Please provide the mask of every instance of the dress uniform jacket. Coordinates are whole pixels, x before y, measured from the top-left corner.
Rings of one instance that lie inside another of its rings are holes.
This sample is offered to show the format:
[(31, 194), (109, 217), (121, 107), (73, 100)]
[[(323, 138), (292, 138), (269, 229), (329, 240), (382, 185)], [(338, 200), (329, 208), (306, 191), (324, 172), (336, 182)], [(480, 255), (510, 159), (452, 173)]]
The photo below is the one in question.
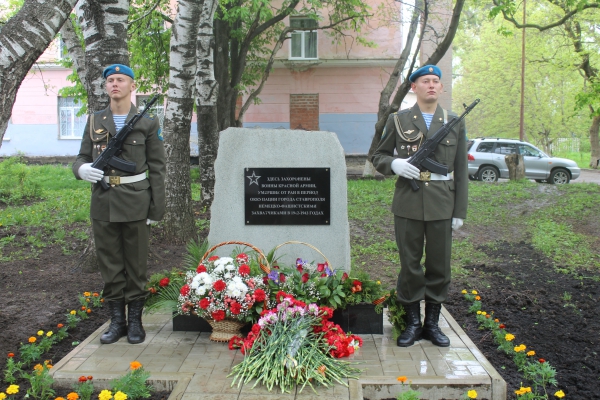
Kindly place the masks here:
[[(468, 196), (468, 177), (467, 154), (465, 125), (464, 120), (453, 128), (453, 129), (437, 147), (434, 153), (430, 158), (448, 167), (449, 173), (453, 173), (453, 180), (434, 180), (427, 182), (417, 182), (420, 188), (418, 191), (413, 191), (408, 180), (399, 176), (395, 185), (395, 191), (392, 206), (392, 212), (397, 216), (409, 219), (426, 221), (445, 220), (453, 218), (466, 219)], [(385, 175), (393, 174), (391, 163), (395, 159), (394, 150), (398, 152), (398, 157), (406, 159), (413, 155), (417, 146), (433, 135), (444, 124), (444, 111), (438, 104), (428, 131), (419, 106), (415, 104), (412, 108), (397, 112), (398, 122), (406, 138), (410, 139), (416, 137), (419, 132), (423, 132), (423, 139), (411, 142), (405, 141), (397, 131), (394, 119), (396, 114), (391, 114), (386, 123), (384, 134), (374, 155), (372, 161), (377, 171)], [(448, 120), (457, 115), (448, 111)]]
[[(136, 163), (136, 169), (134, 173), (125, 172), (109, 166), (105, 171), (105, 176), (129, 176), (147, 172), (147, 179), (132, 183), (120, 184), (105, 190), (98, 184), (93, 185), (92, 197), (90, 210), (92, 219), (101, 221), (114, 222), (128, 222), (149, 219), (156, 221), (161, 220), (165, 211), (165, 190), (164, 181), (166, 170), (164, 148), (158, 120), (146, 115), (137, 122), (132, 131), (125, 140), (120, 158)], [(72, 168), (75, 175), (79, 180), (78, 171), (81, 165), (95, 160), (107, 144), (111, 137), (117, 134), (110, 106), (90, 116), (88, 120), (82, 140), (80, 151)], [(132, 104), (126, 121), (130, 120), (138, 112), (136, 107)]]

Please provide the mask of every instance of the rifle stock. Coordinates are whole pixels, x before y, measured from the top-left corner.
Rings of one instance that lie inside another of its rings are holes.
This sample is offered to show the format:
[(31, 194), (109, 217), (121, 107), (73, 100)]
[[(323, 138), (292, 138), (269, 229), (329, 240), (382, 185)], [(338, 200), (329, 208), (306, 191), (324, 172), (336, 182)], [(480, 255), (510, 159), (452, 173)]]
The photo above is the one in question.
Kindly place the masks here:
[[(446, 123), (434, 133), (434, 135), (425, 141), (409, 160), (410, 164), (420, 169), (420, 170), (425, 169), (432, 172), (444, 175), (448, 174), (448, 167), (429, 158), (429, 157), (435, 150), (440, 142), (449, 134), (453, 127), (462, 121), (465, 117), (481, 100), (477, 99), (470, 105), (463, 104), (465, 110), (459, 117), (455, 117)], [(413, 191), (419, 190), (420, 188), (414, 179), (410, 179), (410, 184)]]
[[(118, 157), (122, 151), (123, 144), (128, 135), (132, 132), (135, 125), (144, 115), (147, 111), (158, 99), (158, 95), (154, 95), (152, 99), (147, 103), (142, 111), (137, 114), (128, 122), (121, 129), (109, 142), (106, 148), (91, 165), (93, 167), (104, 171), (109, 166), (131, 173), (135, 172), (136, 166), (135, 162), (128, 161)], [(101, 186), (104, 190), (108, 190), (111, 186), (103, 179), (99, 181)]]

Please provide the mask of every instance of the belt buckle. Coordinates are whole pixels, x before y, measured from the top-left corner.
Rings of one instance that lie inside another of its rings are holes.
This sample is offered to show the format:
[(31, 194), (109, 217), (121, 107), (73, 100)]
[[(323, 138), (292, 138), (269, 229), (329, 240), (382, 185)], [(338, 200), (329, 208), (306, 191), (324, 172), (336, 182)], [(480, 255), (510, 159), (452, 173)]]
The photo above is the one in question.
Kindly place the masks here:
[(120, 176), (109, 176), (109, 184), (114, 186), (115, 185), (120, 185)]
[(431, 172), (429, 171), (423, 171), (425, 172), (420, 172), (420, 180), (426, 182), (431, 180)]

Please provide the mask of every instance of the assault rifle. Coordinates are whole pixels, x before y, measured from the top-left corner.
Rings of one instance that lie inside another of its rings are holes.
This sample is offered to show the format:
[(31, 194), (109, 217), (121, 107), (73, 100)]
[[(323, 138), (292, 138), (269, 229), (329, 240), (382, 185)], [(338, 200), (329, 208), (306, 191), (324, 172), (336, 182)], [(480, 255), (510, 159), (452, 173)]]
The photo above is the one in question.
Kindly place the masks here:
[[(433, 154), (438, 144), (449, 134), (453, 127), (457, 125), (480, 101), (480, 99), (476, 99), (470, 106), (463, 104), (465, 111), (459, 117), (455, 117), (436, 131), (433, 136), (426, 140), (408, 161), (412, 165), (420, 169), (425, 169), (431, 172), (446, 175), (448, 174), (448, 167), (429, 158), (430, 155)], [(419, 190), (419, 186), (414, 179), (410, 179), (410, 184), (413, 191)]]
[[(118, 157), (121, 153), (123, 144), (128, 135), (132, 132), (134, 126), (144, 115), (147, 111), (158, 99), (158, 95), (155, 95), (145, 106), (142, 111), (137, 114), (128, 122), (121, 129), (108, 143), (106, 149), (102, 151), (96, 160), (92, 163), (91, 167), (102, 170), (109, 166), (131, 173), (135, 172), (136, 166), (135, 162), (128, 161)], [(110, 188), (110, 185), (103, 179), (99, 181), (103, 189), (106, 190)]]

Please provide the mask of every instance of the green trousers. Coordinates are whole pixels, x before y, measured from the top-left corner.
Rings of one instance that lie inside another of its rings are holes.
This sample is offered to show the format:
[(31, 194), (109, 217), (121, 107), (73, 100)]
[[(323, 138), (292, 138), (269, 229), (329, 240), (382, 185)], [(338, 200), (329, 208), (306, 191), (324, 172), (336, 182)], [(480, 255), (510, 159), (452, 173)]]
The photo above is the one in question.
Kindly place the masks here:
[(149, 236), (150, 228), (146, 223), (146, 219), (138, 221), (117, 223), (93, 219), (92, 224), (99, 269), (104, 282), (104, 288), (103, 295), (106, 301), (123, 300), (127, 303), (140, 298), (144, 298), (147, 294), (146, 286), (147, 282), (147, 264), (149, 245)]
[[(402, 305), (424, 300), (431, 303), (440, 304), (445, 302), (451, 280), (451, 247), (452, 239), (451, 220), (425, 221), (415, 220), (394, 216), (396, 242), (399, 250), (401, 268), (397, 283), (397, 299)], [(425, 268), (420, 264), (425, 247)]]

